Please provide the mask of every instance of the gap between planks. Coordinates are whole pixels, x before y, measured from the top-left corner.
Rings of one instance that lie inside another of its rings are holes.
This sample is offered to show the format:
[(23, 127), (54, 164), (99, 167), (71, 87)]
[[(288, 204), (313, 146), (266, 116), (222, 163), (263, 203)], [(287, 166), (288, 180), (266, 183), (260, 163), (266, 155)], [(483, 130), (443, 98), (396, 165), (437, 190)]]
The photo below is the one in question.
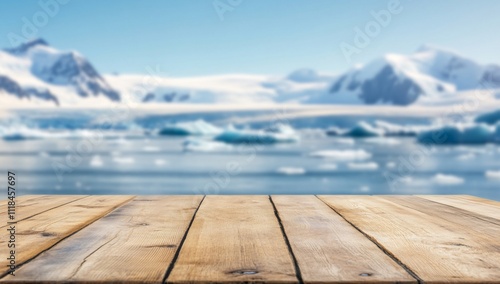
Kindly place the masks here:
[[(389, 257), (419, 282), (423, 282), (421, 278), (406, 265), (374, 238), (373, 238), (361, 228), (357, 226), (322, 199), (318, 196), (314, 196), (329, 208), (337, 215), (347, 222), (353, 228), (367, 238), (371, 242), (377, 246), (383, 253)], [(492, 210), (487, 206), (482, 206), (482, 211), (479, 213), (468, 210), (462, 202), (448, 201), (450, 202), (441, 202), (441, 200), (437, 200), (420, 196), (413, 196), (417, 198), (438, 204), (444, 209), (439, 210), (445, 210), (445, 206), (456, 209), (471, 218), (476, 218), (484, 222), (495, 217), (490, 214), (499, 212)], [(274, 211), (275, 217), (279, 225), (281, 232), (294, 264), (297, 281), (300, 283), (303, 282), (300, 268), (296, 254), (291, 244), (282, 219), (280, 217), (280, 210), (273, 200), (273, 196), (267, 195), (268, 199), (271, 204)], [(203, 197), (191, 218), (188, 226), (184, 232), (180, 243), (171, 262), (165, 267), (162, 282), (166, 282), (174, 269), (193, 224), (196, 220), (197, 214), (203, 203), (206, 196)], [(133, 197), (117, 206), (109, 212), (100, 217), (63, 238), (22, 264), (27, 264), (33, 260), (35, 260), (44, 252), (50, 251), (54, 247), (63, 241), (69, 239), (76, 234), (98, 221), (104, 218), (116, 210), (136, 199), (138, 197)], [(81, 198), (46, 210), (25, 218), (23, 220), (29, 219), (33, 217), (61, 207), (86, 197)], [(389, 197), (380, 197), (381, 199), (392, 200), (400, 202), (399, 197)], [(465, 200), (472, 198), (466, 196), (462, 198)], [(406, 202), (403, 196), (400, 200)], [(441, 212), (436, 209), (435, 212), (439, 213)], [(408, 203), (409, 207), (413, 203)], [(403, 204), (395, 203), (403, 206)], [(478, 218), (477, 214), (481, 215)], [(414, 210), (419, 208), (415, 207)]]

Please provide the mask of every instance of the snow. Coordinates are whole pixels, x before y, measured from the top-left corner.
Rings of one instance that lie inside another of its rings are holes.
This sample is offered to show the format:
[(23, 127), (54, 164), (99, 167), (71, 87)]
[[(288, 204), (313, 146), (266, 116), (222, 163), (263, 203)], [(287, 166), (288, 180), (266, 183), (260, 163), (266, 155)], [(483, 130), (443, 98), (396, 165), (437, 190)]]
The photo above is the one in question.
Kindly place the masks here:
[[(36, 44), (21, 52), (6, 51), (0, 50), (0, 75), (8, 78), (13, 81), (21, 87), (23, 91), (31, 89), (41, 92), (48, 92), (56, 98), (61, 106), (77, 106), (81, 107), (98, 105), (111, 107), (115, 104), (109, 98), (100, 93), (96, 96), (83, 97), (78, 93), (82, 90), (92, 93), (85, 84), (89, 82), (95, 83), (95, 85), (108, 90), (112, 90), (102, 78), (91, 78), (84, 72), (88, 70), (90, 65), (82, 66), (87, 63), (86, 59), (75, 51), (64, 52), (43, 44)], [(9, 103), (0, 106), (9, 108), (31, 106), (57, 106), (55, 102), (47, 100), (31, 95), (30, 98), (18, 98), (16, 94), (7, 93), (0, 87), (0, 97), (4, 103), (9, 98)], [(52, 74), (54, 64), (69, 57), (73, 58), (67, 63), (74, 64), (63, 68), (73, 67), (78, 69), (78, 74), (73, 73), (76, 69), (70, 71), (66, 70), (57, 69), (58, 74)]]
[(317, 151), (310, 154), (310, 156), (318, 158), (322, 158), (331, 160), (340, 161), (355, 161), (366, 160), (371, 158), (372, 154), (364, 150), (360, 149), (358, 150), (327, 150)]
[[(470, 90), (500, 89), (495, 80), (500, 74), (500, 67), (495, 65), (482, 65), (460, 55), (456, 52), (428, 45), (409, 55), (387, 54), (363, 66), (356, 66), (342, 74), (335, 75), (325, 74), (309, 68), (298, 69), (284, 76), (245, 74), (230, 74), (190, 77), (177, 77), (167, 76), (163, 70), (150, 70), (149, 74), (98, 75), (86, 67), (91, 65), (84, 56), (75, 51), (61, 51), (48, 45), (44, 40), (34, 40), (15, 50), (0, 51), (0, 76), (5, 76), (15, 81), (24, 89), (35, 89), (41, 92), (49, 92), (56, 97), (62, 106), (93, 107), (97, 106), (110, 107), (114, 106), (113, 101), (103, 93), (83, 97), (78, 94), (82, 91), (92, 94), (87, 83), (92, 82), (104, 90), (117, 90), (123, 102), (130, 105), (177, 103), (216, 104), (231, 104), (236, 105), (285, 103), (294, 104), (337, 104), (344, 105), (381, 104), (408, 104), (412, 103), (423, 106), (456, 104), (470, 99)], [(13, 97), (12, 103), (2, 105), (2, 107), (34, 106), (55, 106), (55, 102), (48, 101), (34, 96), (29, 99), (19, 98), (0, 90), (2, 102)], [(71, 74), (51, 73), (56, 63), (62, 63), (64, 68), (77, 68), (79, 72), (76, 79)], [(497, 94), (488, 95), (488, 101), (498, 101)], [(374, 96), (381, 96), (373, 101), (366, 101)], [(410, 84), (410, 88), (401, 87)]]

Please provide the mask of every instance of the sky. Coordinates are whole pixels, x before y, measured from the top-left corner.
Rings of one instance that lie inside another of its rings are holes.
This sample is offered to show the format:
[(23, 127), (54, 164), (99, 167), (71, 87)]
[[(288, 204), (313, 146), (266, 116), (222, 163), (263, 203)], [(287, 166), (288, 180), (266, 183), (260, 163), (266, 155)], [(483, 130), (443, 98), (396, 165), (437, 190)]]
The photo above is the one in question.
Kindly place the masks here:
[[(451, 49), (482, 63), (500, 63), (500, 38), (497, 33), (500, 22), (500, 1), (494, 0), (469, 1), (461, 0), (288, 0), (150, 0), (146, 1), (118, 0), (32, 0), (16, 1), (0, 1), (0, 47), (11, 47), (13, 43), (37, 37), (43, 38), (56, 48), (63, 50), (76, 50), (86, 56), (101, 73), (146, 73), (153, 68), (169, 76), (193, 76), (238, 73), (284, 75), (299, 68), (311, 68), (330, 74), (343, 72), (355, 64), (366, 63), (386, 53), (410, 54), (424, 44), (431, 44)], [(368, 40), (355, 42), (355, 37), (361, 31)], [(373, 13), (390, 17), (379, 16), (379, 22)], [(372, 29), (370, 35), (366, 34), (367, 27)]]

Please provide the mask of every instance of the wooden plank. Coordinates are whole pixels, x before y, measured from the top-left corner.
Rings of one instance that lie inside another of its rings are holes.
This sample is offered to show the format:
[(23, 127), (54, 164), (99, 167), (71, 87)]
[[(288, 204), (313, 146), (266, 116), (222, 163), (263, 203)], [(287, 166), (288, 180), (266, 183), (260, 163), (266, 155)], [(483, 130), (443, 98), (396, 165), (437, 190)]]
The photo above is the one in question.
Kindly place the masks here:
[(470, 212), (476, 215), (480, 215), (488, 217), (497, 220), (500, 225), (500, 207), (487, 203), (482, 202), (478, 202), (473, 200), (452, 196), (426, 195), (418, 196), (418, 197), (450, 206), (462, 209)]
[[(45, 196), (28, 196), (24, 199), (20, 199), (16, 198), (15, 217), (17, 219), (13, 220), (18, 222), (25, 219), (30, 217), (52, 209), (77, 200), (86, 197), (85, 195), (47, 195)], [(0, 208), (0, 216), (6, 216), (8, 208), (7, 207), (7, 203)], [(1, 224), (0, 229), (8, 226), (5, 224)]]
[[(17, 266), (29, 260), (71, 234), (77, 231), (105, 215), (114, 209), (133, 198), (132, 196), (90, 196), (26, 219), (17, 223), (16, 228), (16, 258)], [(9, 238), (9, 232), (5, 229), (0, 231), (0, 255), (4, 256), (8, 255), (7, 242)], [(9, 271), (7, 267), (8, 261), (5, 256), (0, 259), (0, 274), (3, 275)]]
[(102, 218), (42, 254), (21, 268), (15, 276), (7, 276), (4, 281), (12, 281), (30, 283), (35, 281), (56, 282), (76, 282), (109, 283), (120, 282), (143, 283), (162, 283), (166, 271), (203, 196), (171, 196), (159, 197), (139, 197)]
[[(26, 201), (30, 201), (35, 200), (41, 197), (48, 196), (46, 195), (23, 195), (19, 196), (16, 196), (16, 200), (25, 202)], [(8, 200), (6, 199), (6, 195), (1, 197), (4, 199), (0, 200), (0, 207), (6, 206)]]
[(272, 196), (284, 228), (299, 266), (304, 283), (360, 283), (364, 282), (377, 283), (417, 283), (415, 279), (371, 241), (315, 196)]
[(500, 207), (500, 202), (494, 200), (486, 199), (474, 196), (466, 195), (457, 195), (459, 196), (454, 196), (455, 198), (462, 199), (478, 203), (488, 204), (493, 206)]
[(200, 207), (171, 273), (167, 280), (168, 283), (184, 283), (201, 281), (205, 283), (216, 282), (257, 282), (280, 283), (296, 283), (297, 279), (294, 264), (268, 196), (239, 196), (207, 196)]
[[(471, 229), (396, 203), (380, 197), (358, 196), (319, 196), (329, 205), (403, 263), (421, 279), (428, 283), (461, 282), (474, 283), (497, 283), (500, 278), (500, 241), (499, 237), (484, 236), (477, 233), (477, 228)], [(497, 226), (484, 221), (480, 226)]]

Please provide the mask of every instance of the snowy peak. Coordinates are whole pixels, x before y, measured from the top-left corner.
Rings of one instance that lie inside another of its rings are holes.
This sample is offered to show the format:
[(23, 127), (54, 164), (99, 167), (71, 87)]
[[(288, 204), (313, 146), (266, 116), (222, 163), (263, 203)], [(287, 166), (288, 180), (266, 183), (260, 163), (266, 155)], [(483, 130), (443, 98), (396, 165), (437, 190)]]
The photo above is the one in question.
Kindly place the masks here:
[(112, 88), (85, 57), (74, 51), (60, 51), (52, 47), (43, 39), (37, 39), (0, 53), (0, 92), (13, 95), (22, 100), (33, 101), (51, 102), (57, 105), (63, 105), (74, 104), (86, 98), (99, 98), (100, 102), (120, 101), (120, 94)]
[(4, 49), (8, 52), (12, 54), (17, 55), (23, 54), (25, 53), (32, 48), (38, 46), (49, 46), (48, 42), (41, 38), (37, 38), (37, 39), (32, 40), (20, 45), (20, 46), (14, 48), (8, 49)]
[(332, 100), (336, 101), (335, 96), (344, 97), (349, 95), (359, 99), (368, 104), (385, 103), (399, 105), (408, 105), (414, 103), (422, 96), (431, 97), (438, 97), (444, 94), (449, 94), (461, 91), (480, 89), (500, 88), (500, 67), (495, 65), (484, 66), (455, 52), (429, 45), (424, 45), (411, 55), (388, 54), (364, 66), (348, 71), (333, 83), (331, 89)]

